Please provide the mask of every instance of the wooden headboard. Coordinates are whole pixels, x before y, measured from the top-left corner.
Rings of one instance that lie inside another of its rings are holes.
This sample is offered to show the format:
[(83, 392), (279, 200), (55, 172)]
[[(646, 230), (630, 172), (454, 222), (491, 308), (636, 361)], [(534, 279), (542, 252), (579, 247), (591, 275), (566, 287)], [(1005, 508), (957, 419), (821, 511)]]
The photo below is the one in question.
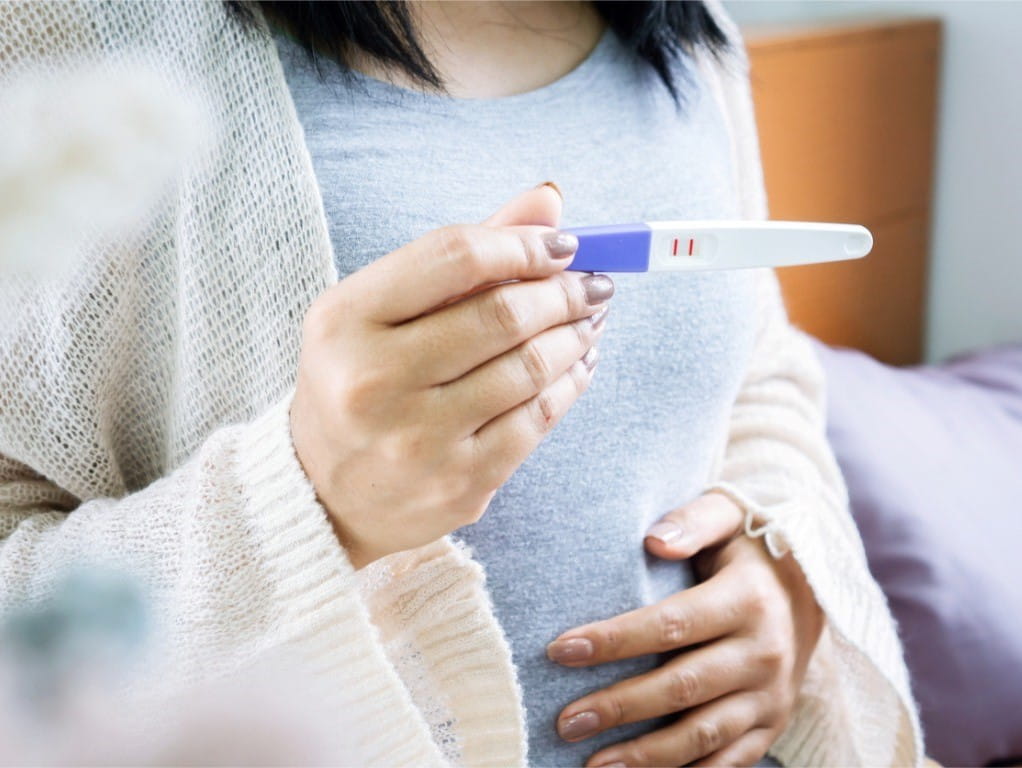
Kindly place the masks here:
[(766, 29), (744, 29), (752, 64), (752, 81), (771, 216), (775, 219), (855, 222), (870, 227), (876, 241), (873, 253), (864, 260), (778, 270), (792, 322), (829, 343), (859, 348), (892, 365), (914, 363), (922, 359), (941, 29), (938, 19), (903, 19)]

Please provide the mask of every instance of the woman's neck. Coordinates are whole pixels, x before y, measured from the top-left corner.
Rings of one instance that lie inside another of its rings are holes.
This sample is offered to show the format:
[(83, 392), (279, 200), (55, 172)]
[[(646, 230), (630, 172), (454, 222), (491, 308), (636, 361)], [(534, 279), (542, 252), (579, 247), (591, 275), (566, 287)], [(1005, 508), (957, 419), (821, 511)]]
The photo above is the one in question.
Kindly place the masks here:
[[(450, 95), (459, 98), (497, 98), (534, 90), (555, 81), (576, 67), (595, 47), (605, 28), (604, 22), (589, 2), (497, 2), (458, 0), (416, 0), (414, 9), (419, 39), (431, 62), (443, 79)], [(353, 53), (349, 65), (370, 76), (412, 89), (422, 87), (402, 72), (384, 67), (364, 54)]]

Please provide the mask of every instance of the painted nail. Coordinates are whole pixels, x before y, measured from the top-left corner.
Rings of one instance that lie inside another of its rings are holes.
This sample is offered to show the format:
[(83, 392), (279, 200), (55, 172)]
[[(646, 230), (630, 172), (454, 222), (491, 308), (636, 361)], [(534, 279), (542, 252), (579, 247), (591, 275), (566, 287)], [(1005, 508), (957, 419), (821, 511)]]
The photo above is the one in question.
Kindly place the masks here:
[(592, 642), (585, 638), (572, 638), (563, 640), (558, 640), (549, 644), (547, 648), (548, 657), (555, 662), (570, 662), (587, 660), (593, 655), (594, 649)]
[(566, 740), (580, 740), (592, 735), (599, 730), (600, 718), (596, 712), (586, 710), (558, 723), (557, 727), (559, 735)]
[(544, 233), (543, 240), (545, 245), (551, 258), (556, 259), (562, 259), (570, 257), (574, 255), (578, 247), (578, 238), (567, 232), (555, 232)]
[(595, 346), (590, 348), (582, 358), (582, 361), (587, 370), (591, 372), (594, 369), (599, 357), (598, 349)]
[(563, 200), (564, 196), (557, 184), (552, 181), (545, 181), (540, 184), (536, 186), (536, 189), (540, 189), (544, 187), (548, 187), (555, 191), (559, 197)]
[(595, 328), (600, 328), (609, 310), (609, 306), (605, 305), (602, 308), (588, 318), (591, 324)]
[(684, 533), (683, 529), (676, 523), (672, 521), (665, 520), (657, 523), (650, 527), (645, 536), (654, 538), (668, 545), (677, 542), (683, 537)]
[(615, 288), (612, 280), (608, 276), (600, 274), (591, 274), (582, 278), (582, 282), (585, 292), (587, 303), (590, 305), (596, 305), (608, 300), (613, 296)]

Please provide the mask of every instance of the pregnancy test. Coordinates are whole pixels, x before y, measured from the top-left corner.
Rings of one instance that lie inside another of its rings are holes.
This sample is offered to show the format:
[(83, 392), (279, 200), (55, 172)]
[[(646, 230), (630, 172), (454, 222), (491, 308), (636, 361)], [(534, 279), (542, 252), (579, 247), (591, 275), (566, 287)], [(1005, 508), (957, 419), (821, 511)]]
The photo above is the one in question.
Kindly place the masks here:
[(568, 270), (602, 272), (690, 271), (790, 266), (861, 258), (869, 253), (873, 244), (872, 234), (863, 225), (774, 221), (720, 221), (666, 221), (570, 228), (564, 230), (578, 237), (579, 247)]

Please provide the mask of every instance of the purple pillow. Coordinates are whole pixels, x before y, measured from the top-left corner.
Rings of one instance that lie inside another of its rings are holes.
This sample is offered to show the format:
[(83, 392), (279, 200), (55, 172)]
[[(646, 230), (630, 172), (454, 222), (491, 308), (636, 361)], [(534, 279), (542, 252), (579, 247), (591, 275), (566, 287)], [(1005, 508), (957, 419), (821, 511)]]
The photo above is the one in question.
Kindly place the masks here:
[(871, 570), (884, 591), (897, 620), (922, 717), (929, 755), (945, 765), (978, 765), (1022, 757), (1022, 345), (990, 349), (935, 367), (891, 368), (857, 352), (816, 345), (828, 379), (828, 433), (849, 487), (852, 510), (863, 538)]

